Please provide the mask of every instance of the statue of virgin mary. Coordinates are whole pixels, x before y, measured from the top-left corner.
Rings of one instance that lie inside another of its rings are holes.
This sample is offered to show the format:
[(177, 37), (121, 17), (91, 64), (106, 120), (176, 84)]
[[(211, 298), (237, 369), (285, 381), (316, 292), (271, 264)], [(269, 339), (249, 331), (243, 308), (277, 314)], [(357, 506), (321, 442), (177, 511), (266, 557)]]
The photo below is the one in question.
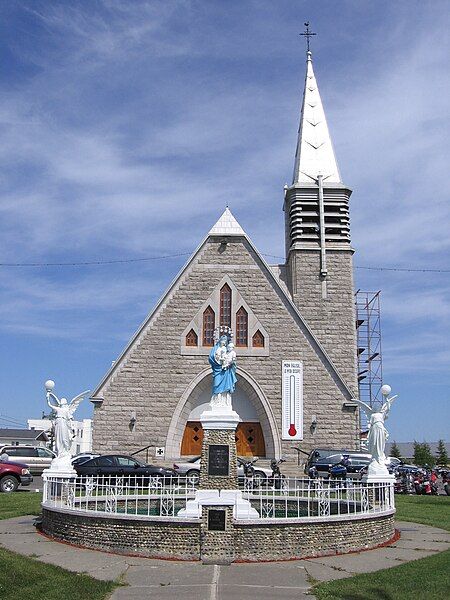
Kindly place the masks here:
[(213, 376), (212, 389), (211, 406), (221, 406), (232, 407), (231, 396), (235, 389), (237, 380), (236, 373), (236, 355), (227, 335), (222, 335), (218, 340), (211, 350), (209, 356), (209, 362), (211, 366)]

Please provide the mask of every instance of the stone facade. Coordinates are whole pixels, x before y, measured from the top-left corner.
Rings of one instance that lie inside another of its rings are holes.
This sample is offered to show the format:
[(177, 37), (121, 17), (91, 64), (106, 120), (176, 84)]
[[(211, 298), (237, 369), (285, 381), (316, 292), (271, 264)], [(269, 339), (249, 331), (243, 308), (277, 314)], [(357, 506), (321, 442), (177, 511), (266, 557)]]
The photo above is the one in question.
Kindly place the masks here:
[[(290, 251), (288, 264), (294, 301), (314, 333), (356, 397), (358, 393), (357, 374), (357, 364), (355, 352), (356, 344), (356, 321), (354, 295), (352, 250), (327, 250), (327, 276), (325, 280), (320, 274), (320, 251), (303, 249)], [(326, 282), (326, 298), (323, 297), (323, 286)]]
[[(130, 452), (147, 445), (175, 447), (174, 452), (166, 452), (166, 457), (176, 456), (190, 409), (188, 392), (196, 381), (211, 377), (207, 362), (207, 352), (203, 355), (182, 356), (180, 350), (180, 336), (211, 292), (225, 276), (231, 279), (270, 336), (270, 353), (266, 356), (238, 356), (238, 373), (255, 389), (255, 404), (266, 439), (266, 447), (272, 443), (275, 456), (283, 455), (295, 465), (298, 456), (294, 449), (298, 442), (281, 441), (281, 365), (283, 360), (302, 360), (304, 368), (304, 439), (301, 445), (304, 450), (324, 446), (355, 448), (358, 442), (358, 427), (354, 411), (347, 412), (343, 403), (352, 399), (352, 392), (305, 323), (291, 300), (246, 237), (230, 237), (225, 240), (209, 236), (180, 277), (96, 392), (97, 401), (94, 418), (93, 449), (98, 452)], [(133, 410), (137, 416), (135, 426), (130, 428), (130, 415)], [(315, 431), (309, 428), (313, 415), (318, 417)]]
[[(200, 467), (200, 489), (238, 489), (237, 470), (237, 462), (235, 436), (235, 430), (225, 430), (205, 429), (204, 434)], [(219, 476), (209, 475), (209, 445), (225, 445), (229, 447), (229, 476)]]
[(181, 522), (179, 518), (166, 519), (136, 518), (121, 516), (103, 518), (67, 510), (43, 508), (42, 528), (44, 533), (56, 539), (89, 548), (157, 558), (196, 560), (201, 559), (206, 562), (285, 560), (342, 553), (372, 548), (390, 542), (395, 534), (393, 513), (373, 516), (320, 521), (311, 519), (280, 521), (237, 522), (231, 518), (232, 508), (216, 506), (227, 511), (225, 532), (207, 531), (207, 516), (205, 507), (202, 519)]

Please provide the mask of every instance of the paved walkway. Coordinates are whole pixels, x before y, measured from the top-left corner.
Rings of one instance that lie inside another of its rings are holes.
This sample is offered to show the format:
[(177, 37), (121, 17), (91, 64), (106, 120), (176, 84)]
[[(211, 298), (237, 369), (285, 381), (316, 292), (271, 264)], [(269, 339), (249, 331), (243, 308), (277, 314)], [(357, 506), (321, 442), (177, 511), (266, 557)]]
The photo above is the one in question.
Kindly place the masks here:
[(236, 564), (229, 566), (202, 565), (196, 562), (176, 562), (128, 557), (89, 550), (80, 549), (52, 541), (37, 533), (33, 525), (33, 517), (26, 516), (0, 521), (0, 544), (8, 549), (75, 572), (84, 572), (98, 579), (113, 580), (120, 578), (126, 585), (115, 590), (110, 600), (172, 599), (195, 600), (233, 600), (243, 598), (247, 600), (290, 599), (310, 598), (311, 580), (323, 581), (348, 577), (358, 573), (376, 571), (430, 555), (450, 547), (450, 533), (440, 529), (414, 523), (400, 522), (396, 524), (401, 533), (401, 539), (391, 546), (360, 553), (296, 561), (274, 563)]

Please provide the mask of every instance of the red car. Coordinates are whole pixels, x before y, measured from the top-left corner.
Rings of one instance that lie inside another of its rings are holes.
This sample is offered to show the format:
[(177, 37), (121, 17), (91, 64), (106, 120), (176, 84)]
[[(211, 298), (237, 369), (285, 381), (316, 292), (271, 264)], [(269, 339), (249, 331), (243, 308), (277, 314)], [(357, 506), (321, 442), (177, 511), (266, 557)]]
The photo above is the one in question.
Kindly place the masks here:
[(33, 480), (27, 465), (8, 461), (0, 461), (0, 492), (5, 492), (7, 493), (16, 491), (20, 484), (25, 486), (30, 485)]

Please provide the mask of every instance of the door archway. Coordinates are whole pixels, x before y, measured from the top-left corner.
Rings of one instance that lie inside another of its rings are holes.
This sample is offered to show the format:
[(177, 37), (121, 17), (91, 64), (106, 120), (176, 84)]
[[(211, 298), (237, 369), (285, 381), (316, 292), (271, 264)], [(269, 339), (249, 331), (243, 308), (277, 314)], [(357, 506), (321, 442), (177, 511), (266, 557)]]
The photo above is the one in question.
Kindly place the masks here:
[[(233, 399), (233, 407), (240, 416), (242, 420), (237, 429), (237, 444), (242, 456), (249, 456), (253, 455), (280, 458), (281, 454), (281, 441), (272, 409), (261, 389), (253, 378), (243, 370), (238, 368), (238, 382)], [(209, 402), (211, 386), (211, 374), (209, 369), (205, 369), (195, 377), (187, 387), (176, 407), (169, 428), (166, 444), (166, 456), (173, 458), (199, 454), (198, 450), (201, 449), (202, 431), (199, 426), (199, 416)], [(185, 438), (191, 434), (191, 446)]]

